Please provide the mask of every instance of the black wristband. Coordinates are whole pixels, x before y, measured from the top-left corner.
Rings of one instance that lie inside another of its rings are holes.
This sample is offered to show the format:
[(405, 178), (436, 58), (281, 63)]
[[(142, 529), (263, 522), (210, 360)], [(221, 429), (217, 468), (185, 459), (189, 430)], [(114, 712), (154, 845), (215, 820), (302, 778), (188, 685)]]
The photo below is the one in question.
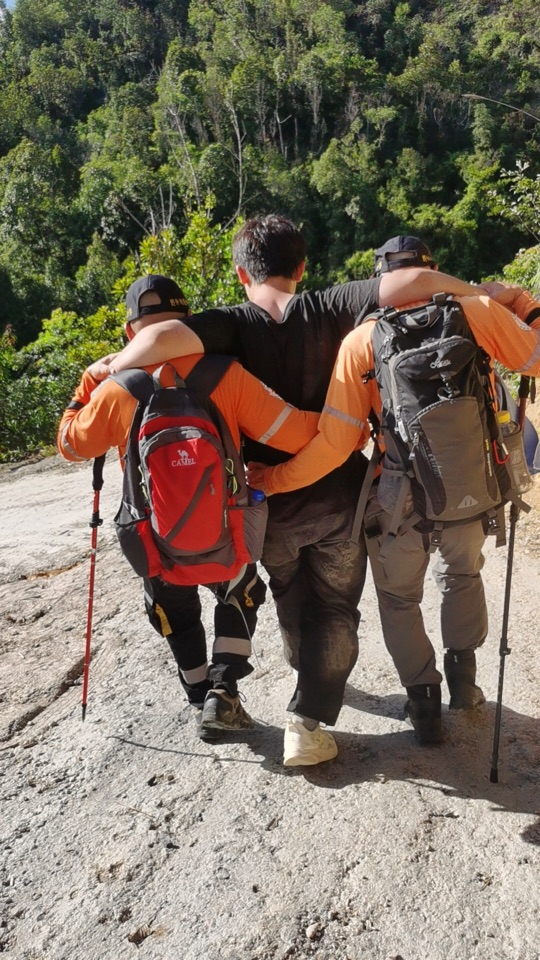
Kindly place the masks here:
[(535, 307), (527, 316), (524, 321), (529, 327), (536, 319), (540, 318), (540, 307)]

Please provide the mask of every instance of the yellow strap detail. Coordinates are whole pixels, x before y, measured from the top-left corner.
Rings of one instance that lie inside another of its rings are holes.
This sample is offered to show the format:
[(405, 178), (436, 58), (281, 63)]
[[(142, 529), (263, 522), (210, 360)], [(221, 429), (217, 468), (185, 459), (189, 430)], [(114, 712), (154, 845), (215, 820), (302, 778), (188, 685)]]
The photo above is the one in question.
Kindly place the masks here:
[(162, 633), (162, 637), (166, 637), (172, 634), (172, 629), (165, 613), (163, 609), (156, 603), (155, 607), (155, 611), (160, 621)]

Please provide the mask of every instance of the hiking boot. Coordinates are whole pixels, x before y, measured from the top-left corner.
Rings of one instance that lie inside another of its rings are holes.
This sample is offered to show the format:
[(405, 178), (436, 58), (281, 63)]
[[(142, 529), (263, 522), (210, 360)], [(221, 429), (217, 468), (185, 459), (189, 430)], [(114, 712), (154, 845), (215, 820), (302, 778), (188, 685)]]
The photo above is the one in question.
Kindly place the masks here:
[(480, 687), (476, 685), (476, 658), (474, 650), (464, 650), (446, 649), (444, 656), (444, 671), (450, 695), (449, 709), (457, 709), (472, 710), (485, 703), (485, 697)]
[(335, 758), (338, 752), (337, 744), (333, 736), (318, 726), (312, 731), (308, 730), (302, 722), (297, 720), (287, 720), (284, 738), (284, 766), (313, 765)]
[(432, 684), (430, 685), (418, 685), (406, 688), (409, 697), (405, 705), (405, 715), (410, 721), (413, 727), (415, 736), (420, 745), (440, 744), (443, 739), (441, 717), (441, 691), (440, 684)]
[(221, 739), (221, 731), (210, 727), (203, 729), (201, 724), (202, 718), (203, 703), (199, 704), (192, 704), (191, 705), (196, 727), (196, 736), (205, 741), (213, 741)]
[(206, 730), (228, 730), (251, 729), (255, 727), (255, 723), (242, 706), (239, 695), (231, 696), (224, 691), (213, 689), (207, 695), (203, 706), (201, 722), (201, 737)]

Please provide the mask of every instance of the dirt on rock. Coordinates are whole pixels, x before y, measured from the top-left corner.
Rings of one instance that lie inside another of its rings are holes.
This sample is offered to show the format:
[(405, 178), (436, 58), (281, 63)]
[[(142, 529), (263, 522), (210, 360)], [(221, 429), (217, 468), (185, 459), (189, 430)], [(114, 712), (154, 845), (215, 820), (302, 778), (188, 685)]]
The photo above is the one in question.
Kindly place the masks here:
[[(112, 456), (106, 466), (98, 536), (93, 637), (87, 717), (81, 721), (81, 681), (87, 613), (92, 490), (90, 465), (69, 466), (57, 458), (0, 469), (2, 504), (0, 680), (0, 765), (1, 769), (0, 954), (25, 960), (307, 960), (540, 960), (540, 652), (538, 619), (540, 527), (539, 510), (520, 518), (517, 531), (497, 784), (490, 781), (507, 551), (486, 544), (485, 582), (491, 618), (489, 638), (478, 654), (479, 678), (488, 702), (473, 718), (447, 709), (448, 695), (443, 687), (445, 742), (441, 748), (420, 748), (403, 718), (404, 694), (382, 640), (373, 589), (369, 580), (361, 606), (360, 653), (336, 729), (339, 756), (315, 768), (282, 767), (283, 726), (294, 680), (284, 660), (272, 601), (265, 603), (255, 641), (255, 672), (243, 684), (247, 708), (257, 721), (257, 729), (210, 744), (197, 739), (194, 718), (185, 704), (168, 647), (150, 628), (143, 611), (141, 585), (119, 552), (112, 522), (120, 491), (120, 470)], [(438, 649), (438, 597), (429, 578), (423, 612)], [(212, 595), (203, 590), (205, 623), (211, 637)], [(540, 480), (529, 498), (540, 508)]]

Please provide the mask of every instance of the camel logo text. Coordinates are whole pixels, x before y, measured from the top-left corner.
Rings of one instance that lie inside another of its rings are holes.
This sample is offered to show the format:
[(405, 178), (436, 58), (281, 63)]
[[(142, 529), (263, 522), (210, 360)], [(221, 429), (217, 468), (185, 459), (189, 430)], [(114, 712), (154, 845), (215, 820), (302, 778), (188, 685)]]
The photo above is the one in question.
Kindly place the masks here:
[(188, 451), (180, 449), (178, 449), (178, 459), (172, 461), (171, 465), (174, 467), (184, 467), (194, 465), (196, 464), (196, 460), (190, 457)]

